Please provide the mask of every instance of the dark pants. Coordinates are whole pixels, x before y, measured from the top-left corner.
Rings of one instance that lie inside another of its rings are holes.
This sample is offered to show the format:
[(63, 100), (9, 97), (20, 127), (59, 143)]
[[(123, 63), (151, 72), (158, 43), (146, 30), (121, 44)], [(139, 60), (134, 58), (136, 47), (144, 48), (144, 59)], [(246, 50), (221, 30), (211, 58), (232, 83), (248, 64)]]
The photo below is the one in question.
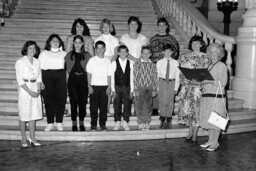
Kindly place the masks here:
[[(123, 112), (123, 120), (129, 122), (129, 117), (131, 113), (130, 102), (131, 104), (130, 96), (129, 98), (130, 92), (130, 87), (124, 87), (126, 86), (118, 87), (120, 86), (115, 86), (116, 98), (114, 100), (114, 116), (115, 122), (120, 121), (121, 121), (122, 114)], [(124, 107), (124, 110), (122, 110), (122, 103)]]
[(137, 122), (139, 124), (147, 124), (151, 122), (152, 104), (152, 88), (138, 88), (138, 96), (135, 97), (136, 108)]
[(92, 86), (93, 90), (93, 94), (90, 95), (90, 104), (91, 122), (91, 126), (97, 126), (98, 114), (98, 109), (100, 112), (99, 121), (99, 125), (101, 126), (105, 126), (106, 124), (107, 119), (107, 115), (108, 97), (106, 93), (107, 87), (108, 86)]
[(54, 123), (54, 117), (56, 117), (56, 122), (58, 123), (62, 123), (65, 107), (67, 95), (66, 76), (66, 72), (63, 68), (62, 70), (42, 70), (42, 80), (45, 86), (45, 90), (42, 93), (44, 99), (46, 112), (47, 119), (47, 123)]
[(73, 73), (71, 73), (68, 80), (68, 89), (71, 107), (71, 119), (72, 121), (76, 121), (77, 119), (77, 107), (79, 107), (79, 120), (83, 122), (86, 115), (86, 108), (88, 93), (88, 86), (86, 73), (85, 73), (81, 75), (77, 75)]

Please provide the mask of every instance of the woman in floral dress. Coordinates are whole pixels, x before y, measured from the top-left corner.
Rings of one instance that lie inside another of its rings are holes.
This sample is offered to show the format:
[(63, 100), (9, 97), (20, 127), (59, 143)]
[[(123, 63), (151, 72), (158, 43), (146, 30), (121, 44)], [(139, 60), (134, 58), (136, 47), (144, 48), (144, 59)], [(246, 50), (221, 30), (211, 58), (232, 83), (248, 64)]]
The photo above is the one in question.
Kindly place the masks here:
[[(182, 76), (181, 74), (181, 89), (179, 94), (180, 100), (179, 111), (179, 122), (183, 124), (185, 124), (189, 126), (189, 134), (185, 140), (187, 142), (192, 142), (196, 144), (197, 142), (197, 134), (199, 126), (199, 122), (200, 102), (202, 87), (201, 83), (194, 80), (191, 81), (186, 79), (183, 74)], [(210, 60), (206, 55), (204, 52), (205, 50), (206, 45), (202, 38), (202, 37), (196, 35), (191, 38), (191, 39), (189, 43), (189, 49), (192, 51), (188, 53), (181, 56), (179, 60), (181, 68), (182, 67), (192, 69), (207, 68), (210, 62)]]

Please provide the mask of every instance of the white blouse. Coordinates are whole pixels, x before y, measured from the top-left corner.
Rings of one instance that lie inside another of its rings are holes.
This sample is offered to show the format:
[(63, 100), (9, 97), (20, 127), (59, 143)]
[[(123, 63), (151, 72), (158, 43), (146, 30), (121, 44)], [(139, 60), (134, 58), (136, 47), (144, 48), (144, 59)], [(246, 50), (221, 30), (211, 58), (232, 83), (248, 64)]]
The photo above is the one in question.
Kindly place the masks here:
[(64, 69), (65, 60), (66, 52), (64, 51), (58, 50), (60, 51), (55, 52), (44, 50), (46, 51), (41, 52), (38, 59), (39, 60), (41, 69), (46, 70), (53, 70)]

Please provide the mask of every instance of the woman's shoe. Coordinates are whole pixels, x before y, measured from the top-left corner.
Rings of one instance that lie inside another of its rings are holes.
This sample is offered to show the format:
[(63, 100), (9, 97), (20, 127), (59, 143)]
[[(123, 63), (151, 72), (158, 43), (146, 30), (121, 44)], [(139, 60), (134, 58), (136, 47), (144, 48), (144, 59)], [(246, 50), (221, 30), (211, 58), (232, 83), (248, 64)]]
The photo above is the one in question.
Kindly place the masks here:
[(213, 144), (211, 143), (204, 143), (206, 144), (201, 144), (200, 147), (205, 148), (207, 148)]
[(192, 142), (192, 137), (188, 138), (187, 138), (183, 141), (186, 142)]
[(80, 131), (84, 132), (85, 131), (87, 130), (85, 129), (84, 125), (80, 125), (79, 127)]
[(33, 142), (31, 138), (28, 138), (28, 140), (31, 146), (33, 145), (34, 146), (41, 146), (41, 144), (37, 142)]
[(214, 151), (218, 149), (219, 145), (218, 143), (217, 146), (214, 148), (209, 147), (205, 150), (210, 151)]
[(25, 148), (28, 147), (27, 141), (25, 142), (21, 142), (21, 146)]

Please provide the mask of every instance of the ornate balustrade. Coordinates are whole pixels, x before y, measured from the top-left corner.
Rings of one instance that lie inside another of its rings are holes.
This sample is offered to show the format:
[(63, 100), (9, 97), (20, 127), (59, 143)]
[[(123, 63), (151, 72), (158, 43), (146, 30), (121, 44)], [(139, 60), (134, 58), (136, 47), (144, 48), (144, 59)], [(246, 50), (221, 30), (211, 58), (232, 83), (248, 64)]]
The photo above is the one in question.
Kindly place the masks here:
[(233, 71), (231, 66), (232, 64), (232, 60), (231, 53), (233, 49), (233, 45), (235, 44), (235, 38), (218, 33), (215, 28), (210, 25), (205, 17), (187, 1), (185, 0), (155, 0), (161, 12), (164, 17), (171, 17), (175, 18), (175, 19), (183, 29), (184, 32), (190, 37), (194, 35), (195, 34), (201, 35), (203, 37), (204, 41), (208, 43), (217, 42), (223, 44), (227, 52), (227, 55), (226, 64), (229, 71), (230, 76), (234, 75), (233, 74)]

